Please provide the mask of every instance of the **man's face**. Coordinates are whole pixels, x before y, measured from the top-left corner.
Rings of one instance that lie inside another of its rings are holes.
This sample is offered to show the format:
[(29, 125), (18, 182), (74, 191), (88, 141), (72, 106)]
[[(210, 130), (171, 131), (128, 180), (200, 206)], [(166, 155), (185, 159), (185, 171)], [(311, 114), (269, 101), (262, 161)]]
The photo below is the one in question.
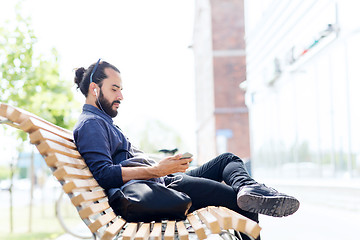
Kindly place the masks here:
[[(97, 105), (99, 109), (103, 109), (107, 114), (113, 118), (117, 116), (118, 110), (120, 103), (121, 100), (123, 100), (122, 89), (122, 81), (119, 73), (114, 70), (111, 68), (107, 68), (104, 70), (107, 77), (107, 78), (103, 80), (102, 85), (99, 96), (98, 101), (96, 101), (96, 105)], [(99, 100), (100, 104), (98, 102)]]

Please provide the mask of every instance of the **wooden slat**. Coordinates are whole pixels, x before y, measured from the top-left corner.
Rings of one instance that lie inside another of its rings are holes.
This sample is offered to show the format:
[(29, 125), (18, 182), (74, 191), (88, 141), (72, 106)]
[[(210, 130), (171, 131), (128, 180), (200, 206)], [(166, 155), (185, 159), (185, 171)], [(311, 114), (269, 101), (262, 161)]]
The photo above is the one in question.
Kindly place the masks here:
[(38, 119), (31, 117), (30, 118), (22, 122), (21, 121), (20, 128), (24, 131), (30, 133), (31, 133), (39, 129), (43, 129), (47, 131), (51, 132), (67, 140), (72, 141), (73, 141), (73, 136), (72, 132), (62, 128), (55, 126), (51, 126), (53, 125), (44, 122)]
[(34, 114), (19, 108), (13, 106), (8, 104), (4, 104), (4, 103), (2, 104), (7, 106), (7, 117), (9, 120), (19, 124), (24, 121), (30, 118), (31, 117), (39, 120), (49, 124), (49, 125), (56, 126), (57, 128), (61, 128), (45, 120)]
[(34, 114), (19, 108), (4, 103), (0, 103), (0, 116), (6, 116), (6, 118), (15, 123), (21, 124), (23, 122), (31, 118), (38, 120), (49, 126), (49, 127), (57, 129), (58, 131), (63, 132), (68, 135), (72, 136), (72, 132), (68, 130), (58, 126), (50, 122), (45, 120), (38, 116)]
[(137, 240), (147, 240), (149, 238), (150, 232), (150, 223), (144, 223), (144, 225), (143, 223), (137, 232), (134, 239)]
[(10, 105), (8, 105), (7, 115), (9, 119), (10, 120), (14, 122), (19, 124), (24, 121), (31, 117), (38, 118), (40, 118), (39, 117), (33, 114), (21, 109), (14, 107)]
[(174, 240), (175, 236), (175, 221), (167, 221), (166, 228), (164, 234), (164, 240)]
[(132, 240), (134, 237), (136, 233), (138, 225), (137, 223), (129, 223), (126, 227), (126, 228), (122, 234), (122, 239), (125, 240)]
[(45, 159), (46, 162), (49, 167), (60, 167), (65, 165), (81, 169), (86, 167), (87, 166), (83, 159), (75, 158), (70, 157), (59, 153), (50, 153)]
[(63, 191), (64, 189), (65, 193), (69, 193), (79, 191), (87, 190), (91, 190), (95, 188), (100, 187), (95, 179), (71, 179), (71, 180), (63, 185)]
[(124, 225), (125, 225), (126, 221), (120, 218), (119, 218), (105, 230), (103, 236), (102, 235), (101, 240), (109, 240), (114, 238), (120, 231)]
[(4, 118), (8, 119), (7, 114), (7, 105), (3, 103), (0, 102), (0, 116), (4, 117)]
[(42, 141), (46, 140), (50, 140), (56, 143), (64, 146), (71, 149), (76, 150), (76, 146), (72, 141), (68, 140), (67, 140), (52, 133), (43, 129), (39, 129), (35, 131), (31, 133), (30, 132), (29, 138), (30, 136), (30, 142), (33, 144), (38, 144)]
[(45, 140), (36, 146), (41, 155), (49, 155), (53, 153), (59, 153), (70, 157), (77, 158), (81, 158), (81, 156), (79, 152), (75, 150), (67, 148), (54, 142), (47, 140)]
[(212, 233), (217, 234), (221, 232), (220, 226), (218, 221), (217, 221), (216, 217), (214, 217), (211, 213), (206, 210), (208, 209), (201, 209), (196, 211), (199, 217), (206, 226), (210, 229)]
[(232, 220), (231, 216), (228, 212), (223, 210), (223, 209), (216, 207), (208, 207), (208, 209), (212, 215), (216, 217), (222, 229), (229, 230), (227, 229), (232, 229)]
[(261, 230), (261, 227), (254, 221), (250, 219), (245, 217), (238, 213), (227, 208), (221, 207), (224, 210), (228, 212), (229, 212), (232, 217), (233, 223), (233, 229), (237, 230), (237, 231), (245, 233), (256, 239), (259, 235)]
[(183, 221), (178, 221), (177, 223), (176, 221), (177, 232), (178, 230), (178, 235), (180, 240), (188, 240), (189, 238), (189, 232), (187, 230)]
[(93, 177), (92, 173), (87, 169), (80, 169), (74, 168), (67, 166), (62, 166), (53, 172), (53, 174), (59, 181), (73, 178), (80, 179), (88, 179)]
[(89, 228), (91, 232), (95, 232), (99, 229), (107, 224), (111, 221), (116, 218), (116, 214), (114, 212), (111, 212), (104, 214), (100, 216), (92, 223), (88, 225)]
[(255, 240), (260, 234), (261, 228), (256, 222), (249, 219), (246, 224), (245, 232), (249, 235), (253, 237)]
[(93, 215), (96, 214), (100, 213), (110, 208), (109, 203), (106, 201), (99, 203), (95, 203), (88, 206), (80, 210), (79, 209), (79, 214), (82, 219), (88, 218)]
[(76, 196), (71, 199), (73, 205), (78, 206), (82, 204), (83, 203), (90, 201), (95, 201), (103, 198), (106, 196), (104, 192), (105, 191), (99, 190), (101, 191), (86, 192), (80, 193)]
[(19, 124), (12, 122), (9, 118), (8, 109), (8, 105), (0, 102), (0, 123), (8, 125), (17, 129), (20, 129)]
[(156, 222), (158, 223), (154, 223), (153, 228), (150, 235), (150, 240), (161, 240), (162, 238), (162, 223), (160, 222)]
[(205, 233), (205, 230), (201, 223), (196, 217), (194, 214), (191, 213), (187, 215), (187, 218), (199, 239), (206, 239), (207, 237)]
[[(19, 124), (19, 122), (17, 121), (15, 122), (14, 119), (15, 121), (14, 117), (10, 117), (17, 108), (12, 106), (8, 104), (2, 103), (1, 106), (1, 111), (0, 109), (1, 115), (2, 116), (3, 116), (8, 119), (8, 120), (13, 122)], [(28, 116), (29, 118), (30, 115), (30, 113), (25, 116)]]
[(166, 229), (164, 235), (164, 240), (174, 240), (175, 230), (175, 221), (168, 221), (167, 224)]
[[(221, 207), (219, 208), (229, 213), (232, 219), (232, 225), (233, 229), (234, 229), (240, 232), (245, 233), (245, 230), (247, 218), (243, 217), (240, 217), (232, 211), (228, 211), (228, 209), (223, 207)], [(240, 213), (239, 215), (241, 216)]]

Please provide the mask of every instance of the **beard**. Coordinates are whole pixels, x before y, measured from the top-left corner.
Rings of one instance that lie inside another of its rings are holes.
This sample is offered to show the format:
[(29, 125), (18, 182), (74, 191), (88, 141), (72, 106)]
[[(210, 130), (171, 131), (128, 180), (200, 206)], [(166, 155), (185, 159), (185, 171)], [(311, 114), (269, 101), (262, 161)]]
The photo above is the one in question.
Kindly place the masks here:
[(117, 110), (113, 110), (112, 107), (115, 103), (120, 103), (120, 101), (118, 100), (114, 101), (111, 103), (105, 98), (100, 87), (100, 92), (99, 97), (97, 102), (96, 100), (96, 105), (97, 105), (99, 109), (101, 109), (106, 113), (112, 118), (116, 117), (118, 113)]

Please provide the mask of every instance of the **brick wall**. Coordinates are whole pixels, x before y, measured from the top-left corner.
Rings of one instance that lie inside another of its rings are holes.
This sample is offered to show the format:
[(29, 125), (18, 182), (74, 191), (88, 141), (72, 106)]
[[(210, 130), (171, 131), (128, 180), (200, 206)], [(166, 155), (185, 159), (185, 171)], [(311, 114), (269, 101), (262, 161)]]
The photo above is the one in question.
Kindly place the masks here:
[(198, 157), (199, 163), (203, 163), (220, 153), (219, 150), (224, 152), (224, 146), (221, 148), (220, 144), (224, 145), (224, 141), (217, 141), (220, 135), (226, 139), (226, 151), (232, 152), (243, 158), (250, 158), (250, 153), (248, 112), (245, 103), (245, 92), (239, 88), (239, 84), (246, 79), (246, 65), (244, 31), (244, 5), (243, 0), (197, 0), (196, 4), (194, 38), (194, 47), (196, 80), (197, 131)]

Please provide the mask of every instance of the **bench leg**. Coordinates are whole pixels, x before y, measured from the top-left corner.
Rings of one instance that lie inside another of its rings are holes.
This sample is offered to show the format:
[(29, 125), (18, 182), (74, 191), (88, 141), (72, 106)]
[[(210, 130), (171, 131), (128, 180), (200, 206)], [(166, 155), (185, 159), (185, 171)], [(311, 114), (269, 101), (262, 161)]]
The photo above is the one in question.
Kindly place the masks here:
[(220, 232), (219, 235), (220, 237), (225, 240), (242, 240), (241, 236), (236, 234), (236, 233), (235, 229), (233, 234), (231, 230), (222, 230), (221, 234)]
[[(223, 230), (221, 234), (220, 232), (220, 236), (225, 240), (245, 240), (241, 235), (239, 231), (233, 230), (229, 231), (231, 230), (224, 230), (224, 232)], [(247, 238), (251, 240), (256, 240), (250, 236), (247, 235)]]
[(244, 240), (246, 240), (248, 238), (248, 239), (252, 240), (256, 240), (251, 236), (247, 235), (245, 236), (248, 237), (245, 239), (242, 237), (240, 232), (235, 230), (233, 231), (236, 233), (234, 233), (237, 239)]
[(92, 233), (92, 235), (81, 235), (72, 231), (70, 228), (68, 228), (63, 219), (61, 212), (61, 206), (63, 199), (64, 191), (61, 191), (60, 195), (57, 201), (56, 202), (56, 207), (55, 205), (56, 211), (56, 216), (60, 224), (65, 231), (67, 233), (71, 234), (71, 235), (81, 239), (92, 239), (96, 240), (96, 236), (95, 233)]
[(236, 237), (237, 235), (237, 238), (242, 240), (242, 238), (240, 232), (235, 230), (234, 233)]

